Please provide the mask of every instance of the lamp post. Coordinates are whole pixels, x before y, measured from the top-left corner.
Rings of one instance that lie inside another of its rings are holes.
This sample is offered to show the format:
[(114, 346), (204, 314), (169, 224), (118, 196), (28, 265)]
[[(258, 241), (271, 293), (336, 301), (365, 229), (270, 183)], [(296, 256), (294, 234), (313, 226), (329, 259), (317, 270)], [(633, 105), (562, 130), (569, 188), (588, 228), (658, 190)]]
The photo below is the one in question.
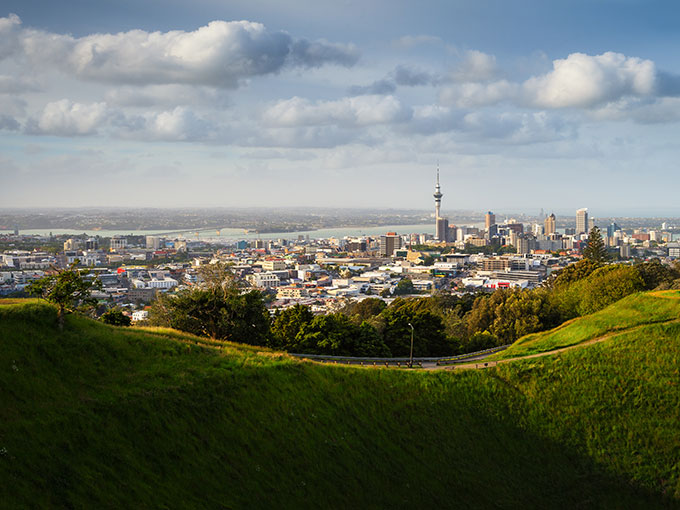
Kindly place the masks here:
[(410, 357), (409, 368), (412, 368), (413, 362), (413, 352), (414, 332), (414, 328), (412, 324), (408, 322), (408, 325), (411, 329), (411, 338)]

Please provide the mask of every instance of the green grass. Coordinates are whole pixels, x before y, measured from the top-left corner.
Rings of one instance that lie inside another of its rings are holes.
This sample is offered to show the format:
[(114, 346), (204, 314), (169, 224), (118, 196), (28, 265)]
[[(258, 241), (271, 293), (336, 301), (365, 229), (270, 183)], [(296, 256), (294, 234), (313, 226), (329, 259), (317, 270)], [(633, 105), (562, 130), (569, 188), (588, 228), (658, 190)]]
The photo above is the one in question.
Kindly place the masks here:
[(172, 330), (119, 329), (70, 315), (63, 333), (56, 329), (56, 312), (45, 305), (34, 304), (0, 306), (0, 508), (395, 508), (432, 506), (451, 508), (677, 508), (680, 501), (679, 446), (678, 329), (671, 325), (649, 326), (648, 334), (623, 336), (552, 359), (528, 360), (479, 371), (431, 372), (352, 368), (302, 362), (265, 349), (207, 342)]
[(643, 325), (663, 322), (680, 319), (680, 291), (668, 291), (633, 294), (596, 313), (584, 317), (571, 320), (557, 328), (543, 332), (530, 334), (521, 338), (506, 350), (492, 356), (488, 360), (500, 360), (540, 353), (589, 341), (610, 333)]

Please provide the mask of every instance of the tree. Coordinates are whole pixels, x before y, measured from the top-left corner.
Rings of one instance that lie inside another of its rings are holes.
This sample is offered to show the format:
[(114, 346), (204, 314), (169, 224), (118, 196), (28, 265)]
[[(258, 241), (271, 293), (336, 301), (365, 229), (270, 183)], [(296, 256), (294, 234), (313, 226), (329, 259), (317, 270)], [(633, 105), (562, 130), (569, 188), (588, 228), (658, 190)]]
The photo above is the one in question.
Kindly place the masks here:
[(124, 314), (120, 308), (113, 308), (108, 310), (102, 314), (101, 318), (102, 322), (110, 325), (119, 326), (131, 326), (131, 321), (130, 317)]
[(304, 326), (313, 320), (314, 316), (309, 307), (303, 305), (297, 304), (276, 313), (272, 323), (271, 332), (270, 346), (276, 348), (287, 350), (293, 345), (298, 334)]
[(400, 280), (396, 286), (394, 293), (395, 295), (399, 295), (412, 294), (414, 291), (414, 286), (412, 281), (408, 278), (404, 278)]
[(68, 268), (60, 270), (55, 268), (55, 272), (47, 275), (31, 283), (27, 289), (31, 295), (36, 295), (58, 306), (58, 321), (59, 329), (63, 330), (65, 315), (67, 311), (73, 311), (79, 307), (96, 304), (96, 300), (91, 297), (91, 292), (101, 288), (101, 282), (96, 279), (84, 278), (90, 270), (77, 270), (80, 261), (76, 259)]
[(149, 319), (152, 325), (170, 327), (195, 334), (221, 340), (227, 340), (255, 345), (264, 345), (268, 342), (270, 323), (269, 316), (262, 295), (259, 291), (242, 292), (239, 284), (224, 265), (216, 264), (207, 267), (205, 271), (201, 273), (202, 281), (201, 287), (190, 290), (181, 291), (174, 295), (163, 295), (154, 302), (150, 310)]
[(583, 254), (586, 259), (596, 263), (602, 263), (607, 261), (609, 257), (600, 232), (601, 231), (595, 225), (591, 230), (588, 237), (587, 245), (583, 250)]
[(347, 304), (342, 310), (342, 312), (349, 316), (352, 321), (358, 324), (366, 320), (369, 320), (380, 313), (386, 308), (386, 304), (382, 299), (374, 298), (367, 298), (360, 301), (354, 301)]

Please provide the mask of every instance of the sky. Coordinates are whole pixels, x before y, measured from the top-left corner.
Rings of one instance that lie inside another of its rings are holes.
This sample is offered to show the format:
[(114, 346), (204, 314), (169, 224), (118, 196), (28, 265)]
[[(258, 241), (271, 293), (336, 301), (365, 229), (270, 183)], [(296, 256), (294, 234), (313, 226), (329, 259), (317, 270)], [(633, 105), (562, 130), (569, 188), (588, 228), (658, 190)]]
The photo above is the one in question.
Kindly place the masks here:
[(442, 210), (570, 211), (587, 206), (593, 215), (679, 216), (680, 111), (680, 5), (676, 1), (632, 0), (420, 0), (287, 0), (134, 0), (1, 0), (0, 5), (0, 207), (90, 206), (155, 207), (322, 206), (421, 209), (432, 208), (436, 168), (441, 169)]

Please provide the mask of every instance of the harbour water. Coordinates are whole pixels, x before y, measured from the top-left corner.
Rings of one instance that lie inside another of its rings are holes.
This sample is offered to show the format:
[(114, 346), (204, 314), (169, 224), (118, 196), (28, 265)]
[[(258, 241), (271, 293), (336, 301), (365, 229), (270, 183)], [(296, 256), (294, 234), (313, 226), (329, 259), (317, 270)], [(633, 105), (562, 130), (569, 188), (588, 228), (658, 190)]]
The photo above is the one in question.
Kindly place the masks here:
[[(434, 234), (434, 224), (429, 224), (372, 226), (343, 227), (291, 232), (265, 233), (235, 228), (226, 228), (210, 230), (188, 230), (184, 231), (176, 230), (171, 234), (166, 234), (167, 230), (85, 230), (63, 229), (32, 229), (20, 230), (19, 234), (44, 236), (55, 235), (81, 235), (109, 237), (117, 235), (165, 235), (170, 238), (183, 238), (189, 240), (197, 240), (219, 242), (224, 242), (259, 239), (272, 240), (278, 239), (295, 240), (302, 236), (312, 239), (327, 238), (333, 237), (337, 238), (367, 236), (378, 236), (392, 231), (400, 234), (421, 233)], [(0, 230), (0, 234), (11, 234), (11, 230)]]

